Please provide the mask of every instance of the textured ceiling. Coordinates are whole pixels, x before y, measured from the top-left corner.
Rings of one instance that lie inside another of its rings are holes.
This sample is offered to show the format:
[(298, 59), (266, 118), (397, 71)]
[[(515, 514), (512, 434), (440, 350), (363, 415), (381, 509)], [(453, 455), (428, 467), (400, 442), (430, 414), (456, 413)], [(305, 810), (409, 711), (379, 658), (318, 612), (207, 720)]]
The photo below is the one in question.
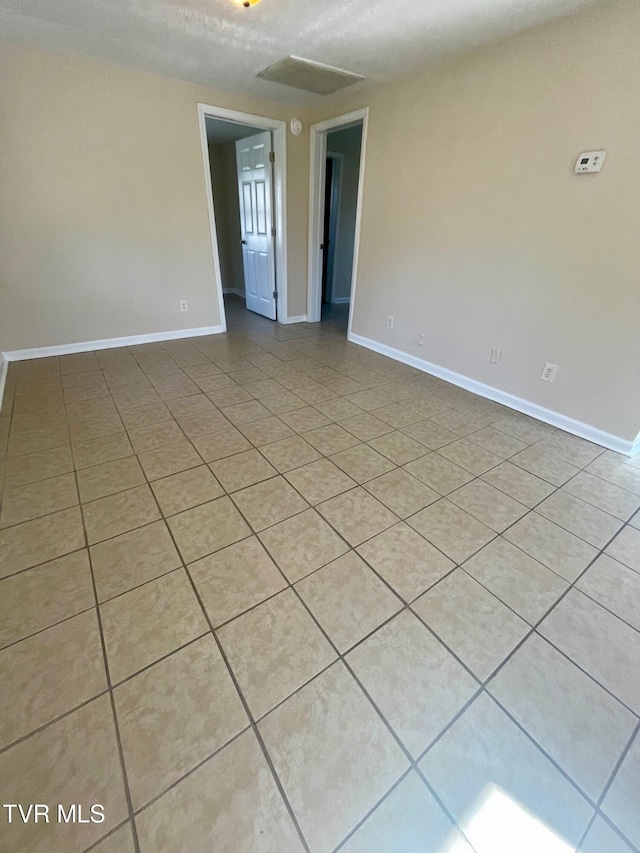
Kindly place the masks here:
[(0, 34), (9, 38), (76, 55), (145, 68), (172, 77), (290, 102), (316, 103), (323, 98), (255, 77), (258, 72), (291, 54), (362, 74), (368, 79), (349, 91), (403, 74), (440, 57), (513, 33), (550, 19), (575, 12), (594, 0), (266, 0), (247, 10), (236, 0), (0, 0)]

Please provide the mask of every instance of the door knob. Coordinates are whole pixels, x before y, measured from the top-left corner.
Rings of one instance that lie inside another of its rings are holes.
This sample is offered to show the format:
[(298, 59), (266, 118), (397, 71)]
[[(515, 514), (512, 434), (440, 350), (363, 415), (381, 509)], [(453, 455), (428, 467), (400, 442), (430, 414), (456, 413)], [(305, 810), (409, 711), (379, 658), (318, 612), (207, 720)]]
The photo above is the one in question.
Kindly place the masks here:
[(240, 241), (241, 245), (246, 245), (246, 240), (243, 239)]

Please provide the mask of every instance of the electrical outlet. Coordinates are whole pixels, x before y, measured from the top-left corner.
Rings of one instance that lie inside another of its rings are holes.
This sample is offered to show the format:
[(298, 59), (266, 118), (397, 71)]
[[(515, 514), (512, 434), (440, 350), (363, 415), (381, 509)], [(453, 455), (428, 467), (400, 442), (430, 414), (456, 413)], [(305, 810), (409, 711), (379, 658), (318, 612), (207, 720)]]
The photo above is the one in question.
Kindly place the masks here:
[(546, 363), (541, 374), (540, 379), (547, 382), (552, 382), (555, 378), (558, 366), (550, 363)]
[(183, 312), (187, 312), (188, 310), (188, 305), (187, 300), (181, 300), (180, 303), (180, 311)]
[(502, 349), (492, 349), (490, 357), (490, 363), (496, 365), (500, 363), (502, 354)]
[(423, 346), (424, 344), (424, 333), (420, 332), (418, 336), (417, 343), (418, 346)]
[(393, 329), (394, 325), (394, 317), (390, 314), (387, 318), (386, 327), (388, 329)]

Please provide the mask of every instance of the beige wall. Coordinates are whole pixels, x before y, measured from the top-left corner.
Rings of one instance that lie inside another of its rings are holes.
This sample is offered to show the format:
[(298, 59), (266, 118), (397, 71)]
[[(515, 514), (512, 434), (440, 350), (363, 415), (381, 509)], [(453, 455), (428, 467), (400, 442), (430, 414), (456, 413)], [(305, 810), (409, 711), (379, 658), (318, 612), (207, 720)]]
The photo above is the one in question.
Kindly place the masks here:
[(362, 125), (327, 133), (327, 151), (343, 154), (342, 169), (339, 225), (336, 251), (334, 285), (332, 299), (349, 297), (351, 291), (357, 202), (359, 181), (360, 157), (362, 134)]
[[(215, 325), (219, 323), (196, 104), (201, 102), (286, 120), (301, 112), (290, 107), (169, 80), (152, 74), (70, 58), (17, 45), (0, 44), (0, 352), (90, 340)], [(305, 314), (308, 199), (308, 133), (298, 137), (288, 136), (289, 277), (292, 284), (289, 305), (291, 315)], [(179, 299), (188, 299), (189, 313), (179, 312)]]
[(213, 196), (220, 261), (222, 285), (225, 290), (230, 289), (244, 292), (244, 276), (241, 243), (241, 229), (235, 142), (208, 145), (209, 151)]
[[(389, 345), (624, 438), (633, 439), (640, 429), (640, 56), (636, 35), (640, 30), (640, 5), (626, 1), (592, 7), (576, 16), (531, 31), (317, 112), (316, 121), (368, 104), (370, 108), (361, 244), (353, 332)], [(606, 148), (609, 156), (600, 175), (575, 176), (572, 171), (579, 151)], [(546, 360), (560, 366), (554, 384), (542, 383), (538, 377)], [(503, 349), (502, 365), (489, 365), (490, 349)], [(388, 313), (395, 316), (394, 330), (384, 328)], [(426, 334), (424, 347), (416, 346), (419, 332)]]

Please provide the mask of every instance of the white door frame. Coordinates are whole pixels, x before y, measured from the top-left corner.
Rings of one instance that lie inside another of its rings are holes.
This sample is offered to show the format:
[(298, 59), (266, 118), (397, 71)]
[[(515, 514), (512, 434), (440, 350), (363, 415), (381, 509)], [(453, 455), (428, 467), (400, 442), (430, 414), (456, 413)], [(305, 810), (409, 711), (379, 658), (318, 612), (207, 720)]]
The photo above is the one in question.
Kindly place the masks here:
[[(333, 257), (331, 281), (329, 283), (329, 290), (331, 297), (331, 302), (333, 303), (334, 292), (336, 283), (337, 255), (339, 239), (340, 219), (340, 209), (342, 197), (342, 189), (344, 158), (344, 154), (340, 153), (327, 151), (326, 158), (334, 160), (334, 167), (331, 196), (331, 217), (329, 233), (331, 242), (330, 244)], [(337, 178), (336, 175), (336, 163), (337, 165)]]
[(345, 129), (361, 122), (363, 126), (355, 230), (351, 294), (347, 338), (351, 337), (353, 315), (356, 295), (357, 275), (362, 213), (369, 107), (360, 109), (310, 126), (310, 198), (309, 221), (308, 299), (307, 316), (308, 323), (321, 321), (322, 275), (322, 252), (319, 245), (322, 243), (324, 203), (325, 163), (327, 148), (327, 133), (337, 129)]
[(288, 294), (286, 180), (286, 122), (215, 106), (197, 103), (199, 126), (208, 209), (214, 273), (222, 330), (226, 332), (227, 326), (222, 287), (222, 281), (213, 196), (206, 129), (206, 118), (210, 117), (252, 126), (258, 129), (271, 130), (273, 134), (273, 147), (275, 158), (273, 177), (274, 183), (275, 221), (276, 228), (275, 249), (277, 304), (277, 319), (281, 324), (290, 322), (288, 315)]

